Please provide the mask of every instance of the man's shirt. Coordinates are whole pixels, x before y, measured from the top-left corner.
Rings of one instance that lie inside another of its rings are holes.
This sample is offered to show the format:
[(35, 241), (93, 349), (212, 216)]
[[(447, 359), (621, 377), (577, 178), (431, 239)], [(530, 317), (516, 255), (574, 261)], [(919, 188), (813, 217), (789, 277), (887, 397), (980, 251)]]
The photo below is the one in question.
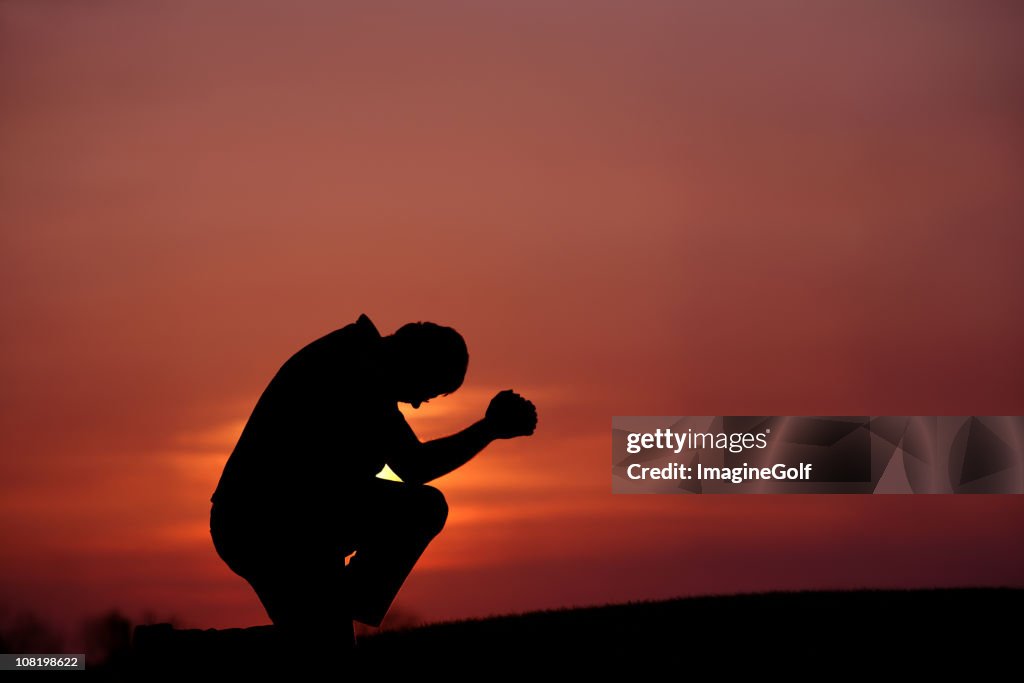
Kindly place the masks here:
[(323, 507), (376, 475), (391, 456), (415, 445), (418, 441), (393, 400), (388, 400), (381, 385), (382, 337), (368, 317), (363, 314), (357, 321), (312, 342), (292, 356), (276, 374), (257, 403), (227, 463), (212, 499), (217, 506), (227, 506), (239, 511), (285, 514)]

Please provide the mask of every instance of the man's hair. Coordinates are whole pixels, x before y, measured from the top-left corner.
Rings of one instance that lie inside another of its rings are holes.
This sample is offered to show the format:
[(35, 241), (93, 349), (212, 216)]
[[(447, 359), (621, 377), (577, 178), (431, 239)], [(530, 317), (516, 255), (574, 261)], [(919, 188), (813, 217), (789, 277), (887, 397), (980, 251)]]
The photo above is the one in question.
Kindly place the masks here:
[(413, 357), (428, 365), (439, 382), (442, 393), (451, 393), (461, 386), (467, 370), (469, 357), (466, 344), (462, 336), (454, 329), (429, 322), (413, 322), (401, 327), (392, 335), (397, 345)]

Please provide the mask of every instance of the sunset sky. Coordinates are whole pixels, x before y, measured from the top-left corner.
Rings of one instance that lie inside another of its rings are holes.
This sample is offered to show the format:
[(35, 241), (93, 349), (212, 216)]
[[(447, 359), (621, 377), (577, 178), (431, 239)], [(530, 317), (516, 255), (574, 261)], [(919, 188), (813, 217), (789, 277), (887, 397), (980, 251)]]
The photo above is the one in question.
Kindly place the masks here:
[(398, 597), (401, 610), (425, 620), (682, 595), (780, 589), (1024, 584), (1024, 496), (611, 496), (610, 431), (612, 415), (1024, 414), (1024, 230), (1024, 6), (1010, 2), (559, 2), (108, 1), (87, 3), (4, 0), (0, 13), (0, 611), (29, 610), (63, 627), (113, 607), (206, 628), (267, 623), (254, 592), (221, 563), (208, 536), (209, 498), (246, 417), (276, 369), (300, 346), (367, 313), (385, 334), (412, 320), (430, 320), (460, 329), (472, 354), (466, 382), (460, 391), (407, 414), (422, 437), (441, 436), (479, 418), (494, 392), (512, 387), (537, 403), (541, 423), (534, 438), (498, 443), (464, 469), (438, 482), (451, 504), (450, 520)]

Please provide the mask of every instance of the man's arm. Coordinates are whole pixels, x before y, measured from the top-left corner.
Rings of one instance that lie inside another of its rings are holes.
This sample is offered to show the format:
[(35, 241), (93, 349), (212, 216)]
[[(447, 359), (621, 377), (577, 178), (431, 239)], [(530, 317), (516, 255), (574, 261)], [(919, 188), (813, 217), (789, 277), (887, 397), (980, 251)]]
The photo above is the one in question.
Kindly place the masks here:
[(536, 409), (532, 403), (508, 389), (493, 397), (484, 418), (458, 433), (416, 445), (387, 464), (405, 483), (424, 484), (451, 472), (465, 464), (494, 440), (530, 435), (534, 432), (537, 422)]

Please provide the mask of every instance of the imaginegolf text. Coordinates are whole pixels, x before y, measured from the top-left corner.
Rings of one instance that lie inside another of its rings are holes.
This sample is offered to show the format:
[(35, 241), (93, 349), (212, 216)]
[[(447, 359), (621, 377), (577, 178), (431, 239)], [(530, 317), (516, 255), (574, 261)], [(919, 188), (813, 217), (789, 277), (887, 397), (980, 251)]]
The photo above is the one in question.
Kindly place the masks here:
[(750, 480), (766, 479), (781, 480), (797, 480), (810, 481), (813, 463), (800, 463), (796, 466), (791, 466), (781, 463), (768, 467), (750, 467), (745, 463), (740, 467), (707, 467), (698, 463), (694, 467), (673, 463), (660, 467), (647, 467), (634, 463), (627, 468), (627, 478), (634, 480), (717, 480), (730, 481), (735, 484)]

